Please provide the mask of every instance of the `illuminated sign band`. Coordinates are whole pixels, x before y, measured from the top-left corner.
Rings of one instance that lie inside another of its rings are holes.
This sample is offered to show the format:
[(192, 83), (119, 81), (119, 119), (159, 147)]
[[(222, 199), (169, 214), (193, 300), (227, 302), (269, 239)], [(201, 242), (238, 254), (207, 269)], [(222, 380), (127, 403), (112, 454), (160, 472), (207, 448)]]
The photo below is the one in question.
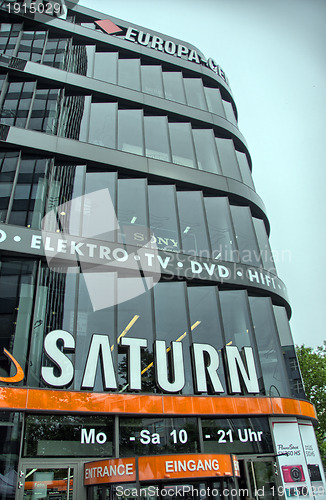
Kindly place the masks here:
[[(162, 479), (171, 479), (201, 477), (217, 477), (238, 475), (237, 464), (237, 459), (235, 455), (208, 454), (187, 454), (185, 455), (143, 456), (138, 458), (138, 473), (140, 481), (144, 481)], [(92, 462), (85, 464), (84, 475), (84, 485), (89, 485), (102, 484), (114, 482), (130, 482), (135, 481), (137, 465), (135, 458), (121, 459), (110, 459)]]
[[(147, 339), (122, 337), (119, 344), (128, 351), (128, 379), (127, 390), (132, 391), (142, 390), (142, 374), (154, 365), (155, 371), (155, 382), (159, 389), (167, 393), (178, 393), (184, 388), (186, 380), (185, 373), (187, 368), (184, 361), (184, 351), (182, 342), (178, 341), (172, 342), (168, 348), (164, 340), (155, 340), (154, 345), (154, 360), (145, 369), (141, 369), (142, 350), (147, 347)], [(55, 366), (42, 366), (41, 375), (44, 382), (51, 387), (61, 388), (69, 386), (73, 381), (75, 369), (74, 365), (67, 352), (74, 353), (76, 346), (75, 338), (69, 332), (62, 330), (55, 330), (47, 334), (44, 341), (44, 351)], [(259, 394), (259, 386), (252, 347), (244, 347), (241, 354), (236, 346), (227, 345), (223, 349), (224, 362), (230, 395), (243, 392), (251, 394)], [(104, 390), (117, 391), (118, 385), (112, 355), (114, 344), (111, 347), (108, 335), (93, 334), (86, 359), (81, 385), (81, 389), (94, 390), (98, 362), (100, 361)], [(191, 347), (191, 352), (193, 363), (193, 376), (196, 393), (204, 393), (208, 391), (208, 384), (210, 383), (216, 395), (226, 392), (217, 373), (220, 365), (220, 359), (218, 351), (209, 344), (194, 343)]]

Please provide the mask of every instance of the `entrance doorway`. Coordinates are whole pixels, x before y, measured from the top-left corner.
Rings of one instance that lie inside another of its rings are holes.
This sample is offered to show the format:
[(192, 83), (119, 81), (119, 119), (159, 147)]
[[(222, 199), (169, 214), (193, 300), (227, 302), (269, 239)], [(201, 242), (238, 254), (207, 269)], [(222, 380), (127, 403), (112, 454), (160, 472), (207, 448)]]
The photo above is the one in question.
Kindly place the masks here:
[(247, 459), (239, 460), (240, 470), (239, 486), (248, 490), (248, 496), (256, 500), (277, 500), (279, 499), (277, 478), (275, 472), (274, 461), (270, 458), (262, 458), (256, 459)]
[(78, 468), (76, 463), (70, 463), (64, 464), (61, 462), (50, 462), (31, 461), (21, 461), (18, 475), (16, 499), (19, 500), (76, 500), (81, 498), (77, 496), (78, 482), (77, 476), (78, 474)]

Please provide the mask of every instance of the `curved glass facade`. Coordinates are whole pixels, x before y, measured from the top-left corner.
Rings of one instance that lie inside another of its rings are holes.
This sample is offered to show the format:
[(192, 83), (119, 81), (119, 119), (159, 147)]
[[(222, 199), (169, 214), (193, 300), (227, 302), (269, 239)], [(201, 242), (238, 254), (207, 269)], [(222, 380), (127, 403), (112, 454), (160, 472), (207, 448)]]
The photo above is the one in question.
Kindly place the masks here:
[[(266, 498), (274, 499), (311, 490), (320, 467), (316, 454), (313, 463), (307, 458), (307, 436), (316, 414), (305, 398), (289, 324), (290, 309), (284, 285), (278, 276), (270, 246), (268, 220), (252, 181), (250, 153), (237, 126), (237, 110), (223, 69), (187, 43), (117, 20), (110, 20), (78, 5), (52, 24), (0, 2), (0, 307), (0, 417), (1, 425), (0, 496), (3, 500), (37, 498), (96, 500), (124, 498), (191, 498), (221, 498), (246, 496), (258, 498), (257, 489), (270, 485)], [(282, 450), (295, 445), (298, 451), (292, 462)], [(299, 483), (288, 480), (293, 470), (302, 475)]]

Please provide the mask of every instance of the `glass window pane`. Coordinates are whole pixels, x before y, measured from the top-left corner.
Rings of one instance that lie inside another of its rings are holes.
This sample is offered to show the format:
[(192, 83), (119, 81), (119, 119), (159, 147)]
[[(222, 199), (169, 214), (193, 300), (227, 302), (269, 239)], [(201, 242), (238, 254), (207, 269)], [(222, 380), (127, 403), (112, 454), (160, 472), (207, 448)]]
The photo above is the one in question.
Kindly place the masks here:
[[(21, 161), (19, 169), (19, 173), (15, 190), (9, 221), (12, 224), (23, 225), (30, 227), (40, 228), (41, 220), (44, 215), (44, 198), (47, 186), (47, 178), (50, 166), (50, 160), (45, 158), (40, 158), (24, 156)], [(33, 196), (29, 194), (34, 191), (37, 195)]]
[(183, 83), (182, 72), (163, 72), (163, 78), (165, 98), (174, 101), (179, 102), (184, 104), (186, 103), (185, 92)]
[[(36, 263), (32, 260), (27, 260), (23, 261), (19, 260), (2, 258), (2, 262), (0, 276), (0, 319), (1, 323), (0, 338), (0, 349), (2, 354), (5, 347), (12, 354), (25, 371), (27, 360), (30, 328), (32, 320), (33, 308), (33, 296), (35, 292), (35, 285)], [(0, 377), (8, 377), (13, 375), (13, 367), (7, 357), (3, 356), (1, 364), (0, 373)]]
[[(89, 193), (95, 194), (86, 199), (83, 208), (83, 229), (82, 236), (107, 241), (116, 241), (117, 220), (116, 215), (116, 172), (95, 172), (91, 171), (86, 173), (85, 188), (85, 195)], [(102, 217), (105, 212), (105, 218)]]
[(174, 186), (168, 186), (150, 185), (148, 188), (150, 222), (151, 229), (154, 233), (156, 244), (158, 249), (179, 252), (181, 247), (178, 226), (175, 195), (175, 190)]
[(213, 113), (223, 117), (225, 117), (225, 111), (222, 102), (221, 93), (220, 95), (220, 90), (216, 88), (204, 87), (206, 98), (208, 105), (208, 110)]
[(203, 257), (209, 258), (211, 254), (208, 241), (203, 205), (202, 193), (198, 191), (192, 192), (181, 191), (177, 193), (180, 227), (182, 242), (182, 248), (184, 252), (193, 255), (199, 255)]
[(207, 110), (207, 106), (204, 93), (202, 80), (194, 78), (184, 78), (184, 83), (186, 95), (187, 103), (188, 105), (205, 110)]
[(229, 121), (235, 125), (237, 125), (237, 123), (233, 108), (232, 103), (224, 100), (222, 102), (225, 110), (225, 114), (228, 121)]
[(235, 345), (240, 351), (244, 347), (251, 346), (253, 349), (256, 369), (258, 377), (261, 379), (261, 372), (259, 363), (259, 359), (256, 348), (255, 339), (253, 333), (252, 323), (249, 314), (248, 299), (246, 291), (243, 290), (235, 291), (219, 291), (219, 295), (221, 306), (226, 345)]
[(118, 53), (114, 52), (95, 52), (94, 69), (94, 78), (107, 82), (115, 84), (117, 83), (118, 67)]
[(223, 175), (242, 181), (237, 160), (235, 153), (234, 143), (233, 143), (232, 139), (216, 138), (216, 143), (219, 157), (222, 168)]
[[(85, 368), (85, 361), (87, 358), (93, 333), (105, 335), (109, 336), (110, 346), (114, 345), (115, 339), (115, 319), (116, 287), (117, 285), (116, 274), (112, 272), (104, 272), (98, 273), (95, 268), (94, 272), (80, 273), (80, 279), (78, 293), (77, 328), (78, 341), (76, 342), (75, 357), (75, 374), (73, 383), (74, 389), (80, 391)], [(97, 359), (97, 364), (95, 380), (93, 390), (96, 392), (103, 392), (103, 381), (101, 363)]]
[[(253, 417), (249, 418), (234, 418), (202, 419), (203, 436), (205, 453), (216, 453), (217, 449), (221, 453), (256, 454), (267, 453), (271, 454), (274, 450), (273, 442), (269, 423), (267, 418), (261, 417)], [(257, 438), (249, 441), (248, 434)], [(223, 497), (222, 492), (219, 496)]]
[[(125, 457), (132, 456), (151, 455), (173, 453), (200, 453), (198, 427), (196, 418), (167, 418), (163, 417), (143, 418), (126, 418), (122, 417), (120, 420), (120, 432), (119, 430), (121, 456)], [(146, 431), (147, 435), (146, 439), (140, 434), (142, 430)], [(150, 496), (142, 497), (147, 499), (156, 497), (151, 494)], [(182, 442), (178, 438), (181, 430)], [(142, 493), (145, 488), (142, 487)], [(142, 438), (142, 443), (139, 439)], [(152, 436), (154, 443), (152, 443)]]
[[(23, 453), (25, 457), (57, 457), (61, 456), (70, 457), (101, 457), (105, 456), (112, 457), (113, 453), (114, 419), (108, 416), (96, 415), (29, 415), (26, 417), (25, 430), (24, 449)], [(102, 432), (106, 435), (107, 439), (105, 443), (82, 442), (83, 429), (88, 437), (90, 429), (95, 429), (95, 435)]]
[(196, 153), (198, 165), (199, 169), (209, 172), (221, 174), (222, 173), (217, 153), (213, 130), (209, 129), (193, 129), (192, 131), (194, 139)]
[[(182, 343), (185, 375), (185, 385), (181, 392), (184, 394), (193, 394), (193, 389), (190, 354), (190, 342), (187, 317), (187, 313), (185, 291), (185, 283), (159, 283), (153, 288), (154, 292), (155, 316), (156, 336), (156, 340), (166, 340), (166, 348), (170, 347), (170, 343), (178, 340)], [(170, 372), (171, 379), (173, 380), (173, 374)]]
[[(218, 306), (217, 291), (216, 287), (209, 286), (203, 287), (188, 287), (188, 297), (192, 335), (192, 342), (195, 343), (209, 344), (215, 348), (221, 357), (221, 349), (224, 347), (225, 343), (221, 325), (221, 320)], [(220, 356), (220, 363), (218, 373), (222, 386), (226, 389), (225, 377), (222, 360)], [(210, 380), (208, 380), (208, 394), (215, 394), (212, 387)]]
[(229, 205), (227, 198), (205, 197), (204, 200), (208, 225), (209, 234), (212, 248), (212, 254), (213, 258), (228, 261), (235, 262), (239, 261), (239, 254), (237, 250), (235, 237), (232, 225)]
[(255, 232), (253, 226), (251, 213), (249, 207), (231, 206), (231, 211), (233, 223), (234, 225), (237, 243), (239, 249), (241, 262), (259, 267), (261, 266), (261, 260)]
[(302, 381), (301, 374), (293, 341), (292, 334), (290, 329), (288, 317), (285, 308), (280, 306), (273, 306), (276, 323), (286, 367), (288, 380), (289, 380), (291, 393), (293, 397), (300, 398), (306, 398)]
[(0, 494), (3, 500), (9, 500), (15, 497), (15, 492), (16, 480), (12, 481), (12, 476), (18, 476), (18, 465), (20, 453), (20, 445), (23, 419), (22, 418), (23, 414), (21, 413), (10, 411), (0, 411), (0, 418), (1, 423), (0, 430), (0, 443), (8, 443), (8, 446), (4, 445), (3, 450), (0, 456), (0, 466), (2, 473), (2, 479), (0, 489)]
[(276, 274), (276, 270), (274, 260), (272, 254), (266, 229), (264, 222), (260, 219), (253, 218), (253, 221), (256, 234), (260, 251), (261, 257), (263, 263), (263, 267), (268, 271)]
[(117, 122), (117, 103), (93, 103), (91, 105), (89, 133), (89, 141), (90, 143), (111, 148), (116, 148)]
[(260, 360), (265, 390), (265, 394), (270, 397), (286, 397), (290, 395), (286, 370), (279, 340), (275, 325), (275, 322), (270, 298), (260, 297), (249, 297), (249, 301), (253, 322), (254, 329)]
[[(141, 382), (142, 392), (147, 392), (156, 393), (156, 388), (155, 375), (153, 365), (153, 345), (154, 339), (153, 324), (152, 301), (152, 292), (150, 290), (145, 293), (141, 293), (136, 297), (118, 304), (118, 312), (117, 339), (127, 331), (123, 337), (142, 339), (147, 340), (147, 347), (141, 349), (141, 369), (142, 373)], [(128, 371), (128, 356), (127, 352), (119, 352), (118, 358), (119, 392), (130, 392), (129, 388)], [(142, 285), (138, 282), (143, 278), (131, 278), (126, 283), (129, 289)], [(118, 294), (120, 285), (125, 286), (122, 279), (118, 280)], [(116, 349), (116, 342), (114, 349)]]
[(148, 224), (147, 209), (147, 185), (145, 179), (119, 179), (118, 184), (118, 211), (119, 233), (118, 237), (120, 242), (130, 243), (134, 245), (143, 246), (146, 242)]
[(141, 66), (141, 71), (142, 91), (147, 93), (161, 97), (164, 97), (163, 87), (162, 70), (161, 66), (150, 66)]
[(146, 149), (146, 156), (148, 157), (157, 159), (165, 161), (171, 161), (171, 157), (168, 134), (168, 125), (166, 117), (156, 116), (145, 116), (144, 119), (145, 143)]
[(251, 172), (249, 167), (248, 160), (246, 154), (238, 151), (236, 151), (236, 154), (238, 161), (243, 182), (253, 189), (255, 189), (253, 181)]
[(118, 64), (118, 84), (122, 86), (137, 90), (141, 90), (140, 81), (140, 60), (136, 59), (119, 59)]
[(193, 142), (192, 138), (191, 127), (189, 123), (169, 123), (169, 127), (170, 137), (172, 152), (172, 161), (177, 164), (179, 164), (193, 168), (196, 168), (196, 163)]
[(144, 155), (143, 134), (143, 114), (142, 110), (124, 110), (120, 109), (118, 112), (118, 149), (128, 152), (140, 155)]

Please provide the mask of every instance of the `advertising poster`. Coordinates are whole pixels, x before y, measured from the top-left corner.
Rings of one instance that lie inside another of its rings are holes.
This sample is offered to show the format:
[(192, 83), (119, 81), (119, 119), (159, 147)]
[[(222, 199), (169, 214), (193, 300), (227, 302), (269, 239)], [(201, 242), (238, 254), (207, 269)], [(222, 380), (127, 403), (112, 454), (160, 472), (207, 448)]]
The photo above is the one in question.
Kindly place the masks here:
[(315, 498), (312, 492), (308, 469), (297, 420), (295, 418), (272, 419), (272, 426), (279, 467), (279, 473), (283, 482), (285, 498), (300, 497), (307, 499), (311, 499)]
[(311, 486), (313, 494), (320, 499), (326, 499), (326, 489), (325, 476), (315, 435), (313, 426), (311, 422), (302, 420), (303, 421), (298, 421), (300, 433), (306, 461), (308, 469)]

